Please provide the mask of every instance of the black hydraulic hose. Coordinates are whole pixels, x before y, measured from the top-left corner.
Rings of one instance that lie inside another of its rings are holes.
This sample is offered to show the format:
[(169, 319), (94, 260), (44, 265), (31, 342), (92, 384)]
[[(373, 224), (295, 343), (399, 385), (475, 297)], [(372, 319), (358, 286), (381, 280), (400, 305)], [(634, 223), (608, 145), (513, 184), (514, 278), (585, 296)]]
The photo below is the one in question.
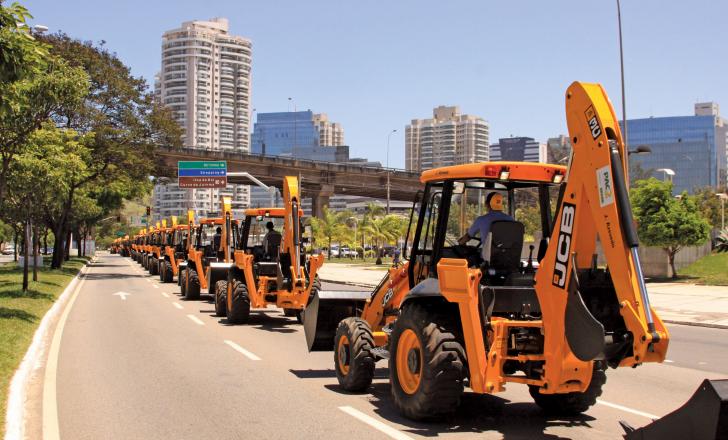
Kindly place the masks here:
[(626, 186), (626, 180), (621, 157), (615, 143), (610, 142), (611, 166), (613, 177), (612, 181), (623, 231), (627, 245), (631, 248), (638, 247), (639, 243), (637, 233), (633, 219), (633, 215)]

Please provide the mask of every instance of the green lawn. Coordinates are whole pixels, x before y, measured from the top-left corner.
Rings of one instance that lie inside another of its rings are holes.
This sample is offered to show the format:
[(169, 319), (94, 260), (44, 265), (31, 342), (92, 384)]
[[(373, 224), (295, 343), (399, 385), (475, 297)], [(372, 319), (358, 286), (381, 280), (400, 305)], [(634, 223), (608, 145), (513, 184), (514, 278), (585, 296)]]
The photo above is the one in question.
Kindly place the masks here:
[[(0, 422), (0, 432), (5, 432), (5, 416), (9, 383), (31, 342), (34, 333), (44, 315), (72, 279), (86, 262), (86, 258), (73, 258), (60, 270), (43, 269), (39, 271), (38, 282), (30, 282), (28, 291), (23, 293), (21, 289), (22, 283), (22, 270), (17, 268), (15, 263), (0, 265), (0, 414), (2, 418)], [(32, 269), (28, 277), (32, 280)]]
[(680, 278), (679, 281), (710, 285), (728, 285), (728, 253), (714, 253), (698, 260), (692, 264), (677, 271)]

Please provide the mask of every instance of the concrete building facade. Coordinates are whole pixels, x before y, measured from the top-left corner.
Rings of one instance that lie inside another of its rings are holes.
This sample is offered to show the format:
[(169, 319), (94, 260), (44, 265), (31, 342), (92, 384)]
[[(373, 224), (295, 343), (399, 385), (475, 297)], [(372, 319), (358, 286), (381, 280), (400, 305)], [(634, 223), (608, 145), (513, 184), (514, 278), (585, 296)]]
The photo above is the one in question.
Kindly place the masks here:
[[(638, 162), (642, 169), (651, 171), (655, 177), (672, 179), (674, 193), (678, 194), (683, 191), (691, 192), (699, 187), (710, 186), (724, 190), (726, 186), (726, 164), (728, 160), (728, 120), (721, 117), (717, 103), (695, 103), (694, 116), (656, 117), (627, 120), (628, 147), (633, 148), (640, 145), (648, 145), (652, 150), (651, 154), (632, 155), (630, 160)], [(674, 176), (669, 177), (667, 172), (656, 171), (660, 169), (669, 169), (674, 171)]]
[(534, 138), (526, 137), (511, 137), (509, 138), (501, 138), (497, 144), (490, 144), (490, 161), (514, 161), (537, 162), (545, 163), (547, 160), (547, 147), (546, 143), (537, 142)]
[[(157, 100), (172, 110), (174, 119), (183, 127), (183, 144), (189, 148), (246, 152), (250, 150), (249, 138), (251, 81), (252, 44), (249, 39), (229, 34), (229, 24), (226, 18), (214, 18), (207, 21), (198, 20), (185, 22), (178, 28), (164, 32), (162, 39), (162, 69), (155, 81)], [(233, 209), (238, 216), (249, 205), (249, 186), (232, 185), (225, 189), (181, 189), (173, 182), (155, 185), (153, 201), (153, 210), (155, 218), (164, 218), (172, 215), (185, 216), (188, 209), (193, 209), (199, 217), (203, 217), (218, 211), (219, 197), (224, 194), (233, 197)]]
[(429, 169), (458, 164), (479, 162), (489, 160), (489, 126), (486, 120), (477, 116), (461, 114), (459, 106), (440, 106), (435, 108), (431, 119), (413, 119), (410, 124), (405, 127), (405, 166), (408, 171), (420, 172)]

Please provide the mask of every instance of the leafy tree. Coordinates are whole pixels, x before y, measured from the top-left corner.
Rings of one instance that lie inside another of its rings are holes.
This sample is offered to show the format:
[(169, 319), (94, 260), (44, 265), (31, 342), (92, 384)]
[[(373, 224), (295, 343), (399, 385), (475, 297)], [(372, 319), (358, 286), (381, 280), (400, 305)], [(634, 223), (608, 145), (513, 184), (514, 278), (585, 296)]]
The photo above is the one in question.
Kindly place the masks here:
[(103, 46), (73, 39), (63, 33), (41, 37), (50, 47), (50, 52), (65, 59), (71, 65), (82, 68), (89, 76), (91, 86), (80, 107), (55, 112), (53, 116), (57, 124), (89, 137), (88, 150), (84, 157), (85, 170), (71, 182), (63, 196), (65, 203), (53, 222), (55, 241), (52, 267), (60, 267), (63, 260), (64, 241), (72, 227), (79, 227), (78, 223), (73, 224), (73, 204), (78, 191), (87, 191), (88, 196), (96, 199), (104, 214), (119, 207), (122, 200), (136, 198), (148, 192), (152, 188), (147, 176), (155, 174), (154, 148), (158, 145), (181, 146), (181, 128), (171, 117), (169, 110), (155, 103), (144, 79), (132, 76), (129, 68)]
[(720, 231), (720, 233), (716, 239), (717, 243), (716, 248), (717, 252), (728, 252), (728, 228)]
[(328, 251), (328, 258), (331, 259), (331, 247), (332, 241), (338, 241), (341, 237), (346, 235), (347, 226), (345, 222), (344, 214), (336, 212), (325, 206), (322, 217), (313, 217), (309, 218), (309, 223), (312, 229), (314, 237), (317, 242), (323, 242), (327, 243)]
[(404, 235), (407, 224), (403, 217), (391, 214), (383, 217), (373, 219), (363, 228), (370, 236), (374, 242), (377, 250), (377, 259), (376, 264), (381, 264), (382, 250), (383, 246), (387, 244), (393, 244)]
[(706, 186), (695, 190), (694, 195), (695, 201), (701, 213), (710, 223), (713, 228), (722, 228), (722, 209), (720, 197), (715, 194), (720, 193), (715, 187)]
[(629, 161), (629, 174), (630, 186), (635, 185), (638, 181), (643, 180), (649, 179), (653, 174), (654, 170), (649, 168), (643, 168), (640, 162), (633, 159)]
[(654, 178), (638, 181), (630, 193), (631, 201), (638, 226), (638, 233), (641, 241), (650, 246), (660, 246), (667, 254), (673, 278), (678, 278), (674, 263), (675, 256), (683, 247), (701, 245), (708, 240), (710, 226), (698, 209), (693, 199), (685, 191), (679, 199), (672, 197), (672, 183), (660, 181)]
[(8, 241), (12, 239), (14, 234), (12, 226), (7, 224), (0, 220), (0, 251), (4, 249), (5, 245)]

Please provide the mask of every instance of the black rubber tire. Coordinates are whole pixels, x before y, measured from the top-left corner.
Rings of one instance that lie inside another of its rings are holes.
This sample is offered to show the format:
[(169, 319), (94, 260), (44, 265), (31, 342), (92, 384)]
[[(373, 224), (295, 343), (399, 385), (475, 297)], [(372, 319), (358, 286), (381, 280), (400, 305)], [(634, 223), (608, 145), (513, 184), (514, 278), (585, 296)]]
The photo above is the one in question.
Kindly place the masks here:
[(538, 386), (529, 386), (529, 392), (537, 405), (548, 415), (571, 416), (578, 415), (586, 411), (595, 404), (598, 398), (602, 393), (602, 388), (606, 382), (606, 372), (597, 366), (595, 366), (590, 384), (585, 392), (575, 392), (563, 394), (540, 394)]
[[(439, 303), (434, 307), (423, 304), (412, 303), (405, 306), (395, 324), (390, 344), (391, 351), (389, 365), (391, 390), (394, 405), (405, 417), (415, 420), (427, 420), (436, 419), (455, 411), (459, 405), (464, 388), (463, 381), (467, 374), (465, 350), (459, 334), (459, 325), (450, 317), (458, 315), (444, 313), (448, 308)], [(406, 329), (412, 330), (418, 338), (422, 353), (422, 360), (419, 385), (413, 394), (407, 394), (400, 385), (396, 364), (397, 352), (400, 337)]]
[(227, 308), (226, 315), (228, 323), (233, 324), (244, 324), (248, 322), (250, 311), (250, 301), (247, 288), (244, 283), (238, 280), (232, 280), (229, 288), (232, 295), (231, 305), (232, 307)]
[(164, 283), (164, 277), (166, 268), (164, 264), (164, 262), (162, 262), (159, 266), (159, 276), (160, 282)]
[(188, 268), (187, 271), (186, 285), (184, 289), (184, 295), (185, 299), (190, 300), (195, 300), (199, 299), (200, 295), (200, 284), (197, 272), (193, 269)]
[(285, 309), (283, 310), (285, 318), (286, 317), (295, 317), (297, 314), (297, 310), (293, 309)]
[(215, 316), (222, 317), (227, 315), (227, 290), (228, 282), (225, 280), (221, 280), (216, 283), (215, 288)]
[(179, 273), (178, 274), (178, 280), (180, 288), (180, 294), (185, 297), (186, 277), (186, 269), (180, 269)]
[(150, 260), (150, 271), (149, 269), (150, 274), (154, 276), (159, 274), (159, 261), (156, 257), (152, 257)]
[[(376, 360), (371, 351), (374, 347), (374, 339), (369, 324), (360, 318), (352, 317), (342, 320), (338, 325), (335, 338), (334, 353), (334, 360), (337, 379), (343, 390), (351, 392), (360, 392), (366, 390), (371, 385), (374, 375)], [(349, 340), (348, 350), (339, 347), (339, 342), (344, 336)], [(343, 373), (341, 363), (343, 359), (348, 368), (348, 373)]]
[(171, 283), (174, 281), (174, 277), (173, 268), (171, 262), (165, 260), (162, 265), (164, 271), (163, 275), (160, 274), (161, 281), (164, 283)]

